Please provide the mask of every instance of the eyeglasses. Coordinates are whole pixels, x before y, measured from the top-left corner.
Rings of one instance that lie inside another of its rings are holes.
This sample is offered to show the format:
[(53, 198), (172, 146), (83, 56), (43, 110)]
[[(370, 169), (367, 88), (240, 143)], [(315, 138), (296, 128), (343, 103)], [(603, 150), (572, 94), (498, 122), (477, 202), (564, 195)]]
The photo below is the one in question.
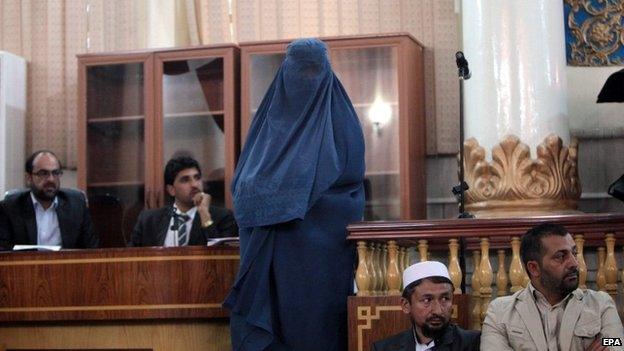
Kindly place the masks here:
[(46, 179), (51, 176), (54, 178), (59, 178), (62, 176), (63, 172), (62, 170), (58, 169), (50, 171), (46, 170), (40, 170), (36, 172), (34, 172), (31, 174), (41, 179)]

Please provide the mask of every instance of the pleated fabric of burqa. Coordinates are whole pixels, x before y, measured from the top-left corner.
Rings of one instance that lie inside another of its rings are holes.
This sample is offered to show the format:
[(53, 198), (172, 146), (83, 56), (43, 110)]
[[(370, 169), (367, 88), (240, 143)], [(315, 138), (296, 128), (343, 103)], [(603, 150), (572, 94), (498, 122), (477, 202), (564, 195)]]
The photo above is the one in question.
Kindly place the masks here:
[(347, 296), (352, 292), (355, 252), (354, 245), (346, 240), (346, 225), (362, 219), (364, 204), (364, 140), (359, 120), (348, 96), (330, 66), (326, 45), (318, 39), (301, 39), (290, 44), (285, 59), (261, 104), (253, 121), (234, 176), (232, 187), (235, 216), (240, 229), (240, 245), (241, 261), (238, 276), (224, 304), (231, 312), (231, 333), (233, 349), (239, 351), (274, 350), (318, 351), (347, 350)]

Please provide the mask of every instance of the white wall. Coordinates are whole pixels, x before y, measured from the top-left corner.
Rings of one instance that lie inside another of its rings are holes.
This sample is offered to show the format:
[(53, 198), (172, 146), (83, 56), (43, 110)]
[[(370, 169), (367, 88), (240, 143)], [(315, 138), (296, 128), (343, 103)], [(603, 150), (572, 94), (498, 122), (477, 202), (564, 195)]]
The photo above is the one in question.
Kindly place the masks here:
[(579, 67), (567, 66), (568, 90), (568, 110), (571, 135), (583, 138), (603, 138), (624, 137), (624, 103), (596, 103), (597, 96), (606, 80), (612, 73), (622, 69), (622, 66), (599, 67)]

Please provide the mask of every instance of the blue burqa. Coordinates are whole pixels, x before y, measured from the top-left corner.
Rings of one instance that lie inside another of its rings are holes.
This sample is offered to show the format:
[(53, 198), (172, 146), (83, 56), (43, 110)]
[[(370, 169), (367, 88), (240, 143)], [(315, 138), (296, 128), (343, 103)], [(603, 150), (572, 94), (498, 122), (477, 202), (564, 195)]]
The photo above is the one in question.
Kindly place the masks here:
[(259, 108), (237, 166), (232, 186), (235, 216), (240, 228), (241, 263), (237, 278), (224, 305), (231, 310), (231, 332), (233, 349), (237, 351), (275, 350), (318, 351), (347, 350), (347, 297), (353, 289), (354, 246), (346, 240), (346, 224), (362, 219), (364, 204), (363, 179), (365, 167), (363, 134), (356, 113), (343, 87), (331, 69), (325, 44), (317, 39), (296, 40), (288, 46), (286, 57)]

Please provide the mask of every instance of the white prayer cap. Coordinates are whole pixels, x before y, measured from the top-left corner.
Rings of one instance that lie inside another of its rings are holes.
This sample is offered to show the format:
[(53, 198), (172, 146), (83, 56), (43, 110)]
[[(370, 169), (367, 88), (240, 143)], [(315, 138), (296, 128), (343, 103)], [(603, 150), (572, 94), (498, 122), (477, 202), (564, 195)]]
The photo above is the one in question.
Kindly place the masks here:
[(450, 280), (450, 276), (448, 270), (446, 266), (440, 262), (436, 261), (426, 261), (414, 264), (405, 269), (403, 276), (403, 286), (406, 287), (410, 284), (416, 281), (424, 278), (435, 277), (442, 277), (446, 278)]

